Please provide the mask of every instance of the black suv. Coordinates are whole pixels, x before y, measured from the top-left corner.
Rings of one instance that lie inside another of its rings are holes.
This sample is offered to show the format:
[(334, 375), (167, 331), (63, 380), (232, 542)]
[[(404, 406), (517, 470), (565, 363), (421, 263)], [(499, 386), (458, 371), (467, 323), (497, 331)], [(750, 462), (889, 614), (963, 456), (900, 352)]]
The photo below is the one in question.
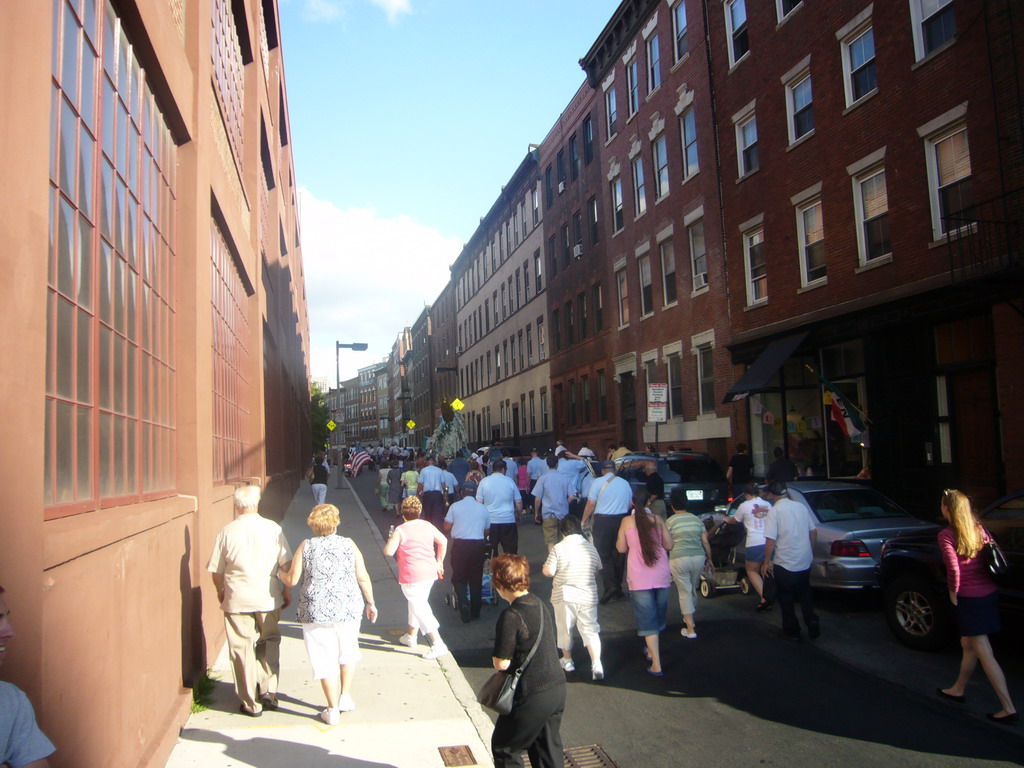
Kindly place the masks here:
[(665, 498), (667, 504), (673, 490), (677, 488), (685, 489), (690, 504), (688, 510), (697, 515), (727, 512), (730, 501), (728, 484), (723, 471), (717, 461), (708, 454), (688, 451), (668, 453), (630, 453), (615, 461), (617, 474), (627, 480), (635, 490), (646, 486), (645, 466), (652, 461), (657, 462), (657, 471), (665, 483)]
[[(891, 631), (903, 643), (916, 649), (935, 650), (949, 643), (957, 635), (952, 607), (949, 601), (945, 569), (935, 533), (903, 536), (891, 539), (883, 545), (878, 570), (880, 583), (883, 590), (884, 614)], [(979, 520), (998, 542), (1010, 565), (1009, 573), (1000, 578), (1000, 609), (1005, 618), (1013, 620), (1024, 617), (1024, 488), (993, 503), (979, 515)]]

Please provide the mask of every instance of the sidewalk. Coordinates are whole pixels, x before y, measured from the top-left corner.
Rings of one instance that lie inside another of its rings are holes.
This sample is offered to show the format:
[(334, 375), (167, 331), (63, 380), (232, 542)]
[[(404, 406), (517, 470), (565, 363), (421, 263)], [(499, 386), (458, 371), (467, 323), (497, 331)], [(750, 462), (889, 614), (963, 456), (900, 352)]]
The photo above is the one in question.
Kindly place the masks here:
[[(189, 717), (165, 768), (222, 768), (246, 766), (304, 768), (442, 768), (441, 747), (469, 747), (474, 761), (448, 764), (492, 766), (489, 745), (492, 723), (479, 706), (460, 668), (449, 653), (436, 662), (419, 658), (428, 646), (421, 644), (419, 653), (396, 643), (405, 626), (406, 602), (397, 581), (394, 559), (382, 556), (383, 540), (345, 477), (342, 489), (334, 489), (336, 478), (332, 476), (326, 499), (341, 510), (340, 534), (353, 539), (363, 555), (373, 586), (375, 599), (380, 615), (375, 625), (363, 620), (360, 644), (363, 655), (352, 686), (356, 710), (343, 714), (339, 726), (327, 726), (317, 716), (326, 703), (319, 681), (313, 681), (293, 603), (282, 615), (280, 709), (254, 720), (240, 715), (226, 654), (223, 649), (213, 667), (219, 678), (209, 710)], [(309, 485), (303, 482), (291, 504), (282, 525), (292, 547), (311, 535), (305, 521), (313, 503)]]

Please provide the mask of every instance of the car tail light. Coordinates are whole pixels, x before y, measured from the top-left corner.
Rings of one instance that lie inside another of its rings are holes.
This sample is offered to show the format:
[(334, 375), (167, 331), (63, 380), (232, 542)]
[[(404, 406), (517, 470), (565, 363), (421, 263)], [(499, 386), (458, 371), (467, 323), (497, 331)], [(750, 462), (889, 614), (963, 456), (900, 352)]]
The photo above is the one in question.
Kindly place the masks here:
[(831, 545), (831, 555), (838, 557), (872, 557), (866, 546), (861, 540), (834, 540)]

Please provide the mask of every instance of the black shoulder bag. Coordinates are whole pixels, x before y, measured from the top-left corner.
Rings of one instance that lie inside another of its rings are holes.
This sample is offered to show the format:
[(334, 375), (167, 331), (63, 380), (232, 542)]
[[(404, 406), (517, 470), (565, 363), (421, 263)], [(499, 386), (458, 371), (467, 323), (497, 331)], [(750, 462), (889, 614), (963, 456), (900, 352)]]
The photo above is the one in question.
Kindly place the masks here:
[(984, 544), (985, 561), (989, 571), (993, 577), (997, 577), (1005, 575), (1009, 568), (1007, 560), (1005, 556), (992, 534), (985, 529), (985, 533), (988, 537)]
[(513, 674), (506, 671), (496, 671), (484, 684), (478, 693), (478, 702), (501, 715), (506, 715), (511, 712), (515, 692), (522, 674), (531, 661), (538, 648), (544, 632), (544, 616), (545, 610), (543, 601), (538, 598), (540, 602), (540, 630), (531, 650), (518, 669)]

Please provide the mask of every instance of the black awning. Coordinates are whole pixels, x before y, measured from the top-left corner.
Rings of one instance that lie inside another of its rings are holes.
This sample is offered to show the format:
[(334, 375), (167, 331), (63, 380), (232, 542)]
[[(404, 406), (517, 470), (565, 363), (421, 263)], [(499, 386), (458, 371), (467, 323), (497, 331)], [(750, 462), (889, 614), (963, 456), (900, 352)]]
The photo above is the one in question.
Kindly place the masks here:
[(770, 381), (786, 361), (806, 338), (809, 332), (804, 332), (778, 340), (769, 344), (735, 384), (726, 393), (722, 403), (734, 402), (747, 398), (750, 394), (766, 390)]

